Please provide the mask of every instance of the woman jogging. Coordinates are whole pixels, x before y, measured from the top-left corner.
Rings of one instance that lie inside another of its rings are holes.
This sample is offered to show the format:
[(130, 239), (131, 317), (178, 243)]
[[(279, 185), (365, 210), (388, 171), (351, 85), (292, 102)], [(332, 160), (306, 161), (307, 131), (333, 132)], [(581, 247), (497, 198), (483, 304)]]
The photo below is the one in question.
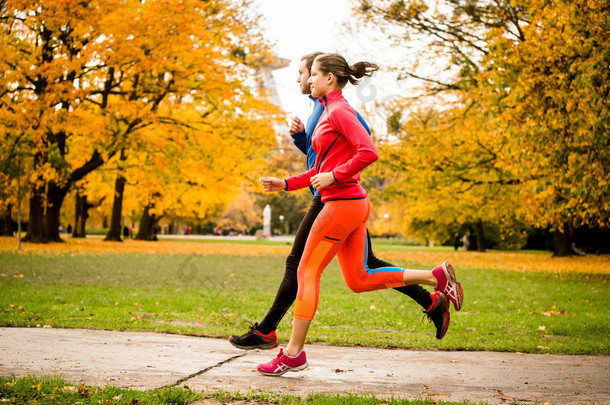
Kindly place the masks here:
[[(276, 330), (280, 322), (295, 300), (297, 292), (297, 270), (313, 223), (324, 206), (318, 191), (310, 187), (312, 194), (311, 203), (297, 230), (291, 251), (286, 260), (284, 274), (272, 304), (262, 320), (251, 325), (247, 332), (241, 335), (231, 335), (229, 341), (235, 347), (246, 350), (259, 349), (271, 349), (278, 346)], [(313, 109), (305, 124), (297, 117), (293, 118), (289, 132), (295, 144), (307, 157), (307, 170), (315, 167), (316, 153), (312, 146), (311, 138), (315, 128), (324, 109), (322, 103), (317, 102), (318, 98), (311, 96), (311, 90), (308, 81), (314, 58), (324, 53), (315, 52), (302, 56), (299, 67), (297, 81), (301, 94), (308, 96), (313, 104)], [(395, 288), (395, 290), (410, 297), (422, 307), (426, 315), (433, 323), (436, 329), (436, 339), (442, 339), (447, 332), (450, 322), (449, 302), (441, 292), (435, 290), (431, 293), (420, 285), (410, 285)], [(367, 250), (368, 254), (366, 264), (369, 269), (376, 269), (384, 267), (397, 267), (376, 257), (372, 248), (370, 237), (367, 237)], [(357, 118), (370, 135), (370, 131), (366, 122), (356, 110)]]
[(366, 267), (366, 223), (370, 210), (370, 205), (366, 192), (359, 184), (360, 172), (379, 157), (369, 135), (359, 122), (354, 111), (344, 99), (341, 91), (347, 83), (357, 84), (360, 78), (371, 75), (378, 69), (377, 65), (367, 62), (360, 62), (350, 67), (343, 57), (337, 54), (324, 54), (315, 59), (309, 80), (312, 96), (317, 97), (325, 108), (312, 137), (313, 146), (317, 154), (315, 166), (306, 172), (283, 180), (269, 177), (260, 178), (265, 191), (295, 190), (311, 186), (320, 192), (324, 207), (316, 219), (310, 232), (298, 269), (298, 287), (291, 338), (286, 348), (281, 348), (278, 356), (271, 361), (258, 366), (259, 372), (268, 375), (281, 375), (288, 371), (300, 371), (307, 367), (306, 355), (303, 349), (307, 333), (318, 305), (319, 283), (322, 272), (335, 255), (347, 284), (355, 293), (415, 284), (430, 285), (447, 296), (452, 302), (457, 311), (462, 307), (463, 291), (450, 264), (446, 262), (431, 271), (412, 270), (396, 268), (382, 268), (372, 271)]

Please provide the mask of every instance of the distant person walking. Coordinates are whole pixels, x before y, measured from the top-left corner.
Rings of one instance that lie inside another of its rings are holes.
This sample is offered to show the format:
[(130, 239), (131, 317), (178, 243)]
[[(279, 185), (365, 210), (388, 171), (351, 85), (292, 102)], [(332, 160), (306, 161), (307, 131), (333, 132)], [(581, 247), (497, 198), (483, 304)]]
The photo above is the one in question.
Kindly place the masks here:
[(469, 250), (470, 246), (470, 241), (467, 235), (464, 235), (462, 239), (462, 245), (464, 246), (465, 250)]

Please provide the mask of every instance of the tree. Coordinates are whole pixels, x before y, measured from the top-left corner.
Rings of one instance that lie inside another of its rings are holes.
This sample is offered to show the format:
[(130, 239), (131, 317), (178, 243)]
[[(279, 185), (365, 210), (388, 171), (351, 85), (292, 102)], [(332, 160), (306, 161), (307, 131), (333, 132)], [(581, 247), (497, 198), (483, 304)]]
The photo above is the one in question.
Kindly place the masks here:
[[(28, 148), (25, 140), (23, 136), (13, 136), (14, 117), (10, 113), (0, 115), (0, 122), (4, 123), (6, 131), (0, 131), (0, 142), (3, 146), (0, 150), (0, 236), (12, 236), (14, 232), (14, 228), (13, 211), (21, 211), (21, 201), (24, 194), (23, 190), (28, 187), (26, 167), (27, 163), (30, 159), (27, 152)], [(0, 113), (7, 112), (0, 110)]]
[[(516, 205), (510, 201), (515, 194), (514, 185), (519, 181), (497, 164), (505, 145), (500, 136), (488, 136), (496, 130), (494, 123), (480, 113), (477, 99), (470, 95), (478, 84), (481, 59), (488, 53), (485, 34), (492, 26), (512, 38), (520, 36), (518, 28), (523, 17), (519, 10), (504, 2), (440, 1), (435, 5), (428, 2), (414, 0), (410, 1), (359, 1), (360, 11), (367, 21), (392, 27), (389, 36), (398, 42), (405, 39), (423, 43), (421, 54), (411, 58), (414, 62), (398, 67), (399, 80), (409, 78), (421, 81), (421, 93), (393, 103), (388, 126), (400, 142), (391, 142), (381, 148), (381, 161), (398, 179), (384, 191), (385, 198), (402, 198), (405, 211), (404, 232), (428, 239), (448, 240), (459, 227), (477, 228), (477, 249), (484, 250), (483, 222), (504, 222), (515, 215), (509, 211)], [(435, 67), (439, 73), (425, 73), (423, 69), (429, 66)]]
[(561, 256), (572, 254), (570, 244), (573, 230), (582, 226), (610, 227), (610, 118), (606, 104), (610, 91), (610, 51), (603, 41), (610, 36), (609, 5), (606, 1), (560, 1), (551, 6), (542, 1), (531, 1), (526, 5), (532, 22), (522, 28), (524, 40), (518, 43), (496, 35), (491, 43), (489, 56), (483, 62), (486, 69), (482, 75), (481, 97), (489, 101), (485, 105), (488, 115), (498, 116), (505, 128), (510, 147), (509, 153), (519, 166), (513, 171), (524, 180), (523, 214), (529, 223), (542, 228), (549, 227), (555, 231), (555, 254)]
[[(418, 217), (468, 222), (481, 225), (486, 221), (513, 223), (523, 219), (536, 226), (550, 226), (560, 235), (567, 235), (574, 226), (591, 223), (608, 228), (608, 147), (607, 109), (603, 107), (608, 91), (608, 49), (601, 44), (608, 35), (608, 5), (601, 1), (556, 2), (552, 4), (544, 1), (438, 1), (434, 8), (423, 1), (363, 1), (359, 9), (367, 18), (402, 28), (404, 36), (411, 39), (417, 36), (429, 45), (426, 51), (446, 62), (445, 73), (436, 77), (420, 75), (415, 66), (402, 67), (401, 76), (421, 79), (425, 85), (423, 94), (434, 98), (437, 108), (432, 110), (430, 101), (424, 110), (434, 111), (435, 122), (423, 129), (418, 115), (405, 119), (402, 138), (405, 142), (390, 149), (388, 163), (406, 173), (404, 183), (394, 188), (411, 196), (428, 214), (420, 212)], [(557, 237), (555, 254), (565, 255), (567, 238)], [(436, 212), (428, 211), (434, 205)]]
[(402, 233), (421, 238), (447, 242), (460, 227), (473, 228), (477, 250), (485, 251), (484, 223), (502, 223), (506, 227), (512, 223), (518, 194), (515, 185), (519, 181), (497, 165), (504, 146), (499, 137), (488, 139), (489, 130), (473, 109), (465, 114), (461, 109), (439, 111), (433, 107), (419, 106), (411, 102), (411, 109), (406, 120), (395, 134), (397, 141), (379, 146), (382, 163), (380, 177), (392, 179), (375, 194), (382, 194), (384, 199), (401, 199), (403, 219)]
[[(35, 242), (59, 240), (58, 228), (61, 205), (70, 187), (124, 151), (138, 152), (140, 146), (138, 136), (143, 129), (154, 126), (189, 126), (178, 113), (185, 104), (191, 105), (204, 125), (207, 117), (215, 110), (227, 110), (254, 98), (245, 84), (250, 62), (267, 53), (268, 46), (251, 28), (255, 22), (247, 15), (247, 4), (225, 0), (206, 2), (192, 0), (157, 2), (98, 0), (87, 2), (52, 2), (8, 1), (0, 3), (3, 38), (0, 44), (1, 66), (4, 74), (0, 86), (0, 109), (3, 115), (13, 114), (15, 125), (2, 127), (12, 138), (25, 137), (31, 145), (31, 177), (29, 238)], [(248, 124), (267, 119), (268, 111), (262, 103), (258, 116), (248, 115)]]
[(262, 210), (255, 205), (256, 200), (255, 196), (249, 193), (244, 190), (244, 192), (236, 197), (228, 206), (227, 208), (216, 221), (217, 226), (226, 230), (231, 229), (238, 232), (245, 232), (262, 224)]
[(69, 148), (68, 141), (73, 134), (86, 134), (90, 132), (88, 112), (81, 105), (88, 92), (84, 90), (87, 76), (96, 70), (96, 65), (90, 62), (98, 58), (101, 45), (95, 41), (103, 15), (110, 12), (113, 5), (110, 1), (99, 7), (89, 7), (84, 3), (62, 3), (63, 7), (54, 8), (42, 3), (8, 1), (2, 3), (2, 15), (0, 19), (4, 39), (1, 44), (3, 80), (3, 91), (0, 95), (0, 109), (16, 116), (10, 126), (3, 125), (3, 130), (13, 138), (25, 138), (32, 158), (30, 170), (32, 180), (30, 193), (28, 239), (37, 242), (59, 240), (59, 210), (69, 187), (103, 162), (103, 158), (97, 149), (76, 165), (71, 165), (65, 158)]
[(268, 120), (260, 121), (260, 113), (267, 104), (247, 96), (240, 102), (236, 101), (227, 109), (215, 110), (203, 121), (197, 122), (194, 115), (190, 128), (175, 127), (169, 128), (161, 135), (146, 130), (143, 142), (147, 147), (146, 152), (134, 157), (125, 173), (129, 184), (135, 184), (137, 189), (130, 191), (137, 194), (141, 204), (149, 207), (148, 213), (159, 217), (165, 215), (203, 219), (225, 208), (234, 197), (240, 194), (243, 183), (256, 174), (268, 150), (275, 142), (275, 133), (272, 125), (275, 121), (271, 115), (267, 116)]

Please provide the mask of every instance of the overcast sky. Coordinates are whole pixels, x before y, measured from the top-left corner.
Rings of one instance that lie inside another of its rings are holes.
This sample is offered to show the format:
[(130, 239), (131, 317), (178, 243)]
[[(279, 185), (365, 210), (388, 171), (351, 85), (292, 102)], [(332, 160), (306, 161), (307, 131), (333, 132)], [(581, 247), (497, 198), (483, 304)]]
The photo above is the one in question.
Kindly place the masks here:
[[(263, 16), (261, 24), (268, 36), (269, 40), (277, 43), (276, 52), (278, 56), (291, 60), (291, 65), (285, 68), (273, 72), (283, 109), (291, 115), (298, 115), (304, 122), (311, 111), (311, 105), (308, 98), (300, 94), (296, 81), (300, 57), (313, 51), (336, 52), (344, 55), (349, 63), (365, 60), (378, 63), (382, 66), (385, 58), (381, 51), (379, 44), (373, 44), (369, 35), (365, 33), (349, 33), (345, 26), (357, 24), (351, 13), (351, 5), (349, 0), (253, 0), (254, 5)], [(359, 90), (348, 84), (344, 91), (347, 100), (357, 109), (365, 103), (388, 96), (388, 86), (382, 84), (379, 78), (373, 77), (370, 83), (362, 83)]]

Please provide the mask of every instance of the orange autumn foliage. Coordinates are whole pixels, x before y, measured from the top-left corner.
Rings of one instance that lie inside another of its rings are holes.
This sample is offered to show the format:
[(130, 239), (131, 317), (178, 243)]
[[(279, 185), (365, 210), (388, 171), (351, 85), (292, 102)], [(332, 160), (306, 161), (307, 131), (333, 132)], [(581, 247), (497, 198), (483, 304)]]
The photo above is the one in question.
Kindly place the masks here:
[[(402, 201), (404, 222), (401, 233), (445, 241), (453, 232), (478, 224), (479, 249), (484, 222), (510, 236), (528, 227), (547, 228), (556, 233), (555, 254), (571, 254), (569, 241), (578, 228), (610, 229), (610, 149), (608, 95), (610, 88), (610, 48), (605, 44), (610, 34), (607, 1), (597, 0), (502, 0), (490, 2), (435, 0), (364, 0), (357, 3), (364, 19), (385, 28), (402, 44), (405, 57), (396, 67), (401, 79), (420, 79), (422, 89), (392, 102), (387, 126), (394, 137), (380, 148), (380, 159), (387, 172), (382, 176), (396, 176), (397, 180), (382, 191), (385, 197)], [(416, 58), (410, 52), (410, 44), (419, 51)]]
[[(10, 215), (18, 203), (29, 200), (27, 237), (36, 242), (58, 241), (60, 211), (67, 193), (76, 186), (83, 189), (90, 180), (90, 190), (100, 190), (100, 184), (121, 174), (134, 189), (131, 202), (147, 204), (154, 197), (157, 210), (192, 214), (199, 217), (224, 204), (237, 192), (244, 174), (262, 160), (266, 151), (276, 141), (272, 123), (280, 114), (252, 79), (262, 64), (275, 61), (248, 1), (216, 0), (212, 2), (193, 0), (138, 1), (94, 0), (85, 2), (38, 0), (34, 1), (12, 0), (0, 3), (0, 140), (3, 147), (0, 151), (0, 215)], [(17, 187), (22, 191), (18, 202)], [(114, 195), (110, 188), (105, 196)], [(111, 170), (100, 175), (99, 170)]]

